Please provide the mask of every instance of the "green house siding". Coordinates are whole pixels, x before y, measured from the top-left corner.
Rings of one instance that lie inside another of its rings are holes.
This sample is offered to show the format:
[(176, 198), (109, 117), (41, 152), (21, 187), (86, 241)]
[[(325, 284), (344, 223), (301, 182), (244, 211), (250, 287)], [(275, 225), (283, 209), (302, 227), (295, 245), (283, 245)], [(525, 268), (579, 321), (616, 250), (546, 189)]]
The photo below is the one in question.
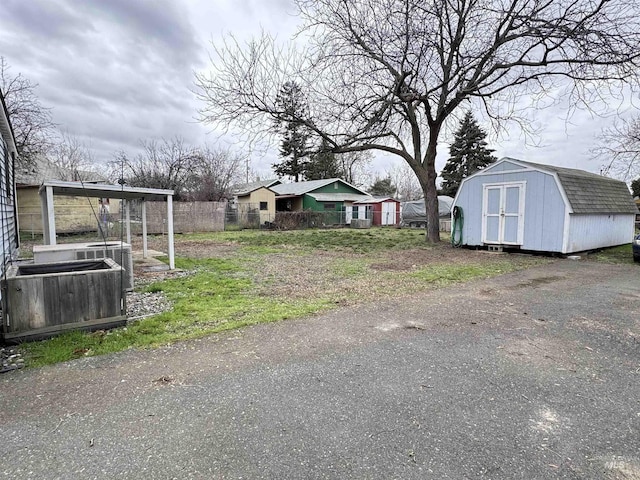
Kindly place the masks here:
[(312, 197), (308, 195), (304, 195), (303, 200), (303, 210), (310, 210), (322, 212), (328, 210), (325, 208), (325, 204), (334, 204), (335, 208), (329, 210), (341, 211), (344, 203), (340, 201), (322, 202), (317, 201)]
[[(344, 215), (343, 210), (344, 202), (337, 201), (335, 202), (319, 202), (309, 195), (304, 195), (303, 200), (303, 210), (310, 210), (325, 213), (324, 224), (332, 224), (343, 223)], [(325, 204), (333, 204), (335, 208), (325, 208)]]
[(316, 189), (303, 196), (303, 210), (310, 210), (322, 212), (327, 211), (325, 208), (325, 204), (330, 203), (335, 205), (334, 211), (343, 212), (344, 202), (342, 201), (321, 202), (317, 201), (311, 196), (308, 194), (329, 193), (345, 193), (362, 195), (362, 192), (343, 183), (337, 181)]

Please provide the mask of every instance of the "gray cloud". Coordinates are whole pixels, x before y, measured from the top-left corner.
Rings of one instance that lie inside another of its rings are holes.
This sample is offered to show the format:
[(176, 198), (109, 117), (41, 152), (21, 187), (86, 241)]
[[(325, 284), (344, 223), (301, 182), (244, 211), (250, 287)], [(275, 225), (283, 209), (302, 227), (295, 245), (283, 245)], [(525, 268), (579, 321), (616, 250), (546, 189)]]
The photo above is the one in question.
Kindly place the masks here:
[(68, 2), (57, 0), (33, 0), (29, 1), (17, 0), (5, 0), (2, 4), (3, 26), (15, 30), (28, 32), (31, 38), (39, 38), (48, 41), (52, 40), (56, 42), (63, 41), (76, 41), (82, 37), (84, 32), (91, 29), (91, 22), (78, 16), (74, 6)]
[(177, 0), (146, 1), (142, 0), (94, 0), (79, 2), (68, 0), (11, 0), (3, 2), (0, 20), (0, 50), (12, 68), (13, 74), (21, 73), (39, 85), (37, 93), (42, 103), (53, 108), (54, 121), (64, 130), (92, 144), (99, 161), (107, 161), (115, 150), (138, 150), (140, 139), (152, 137), (159, 138), (180, 135), (195, 142), (201, 141), (205, 129), (191, 122), (196, 110), (194, 97), (190, 89), (193, 81), (192, 72), (203, 61), (206, 46), (199, 43), (187, 9)]

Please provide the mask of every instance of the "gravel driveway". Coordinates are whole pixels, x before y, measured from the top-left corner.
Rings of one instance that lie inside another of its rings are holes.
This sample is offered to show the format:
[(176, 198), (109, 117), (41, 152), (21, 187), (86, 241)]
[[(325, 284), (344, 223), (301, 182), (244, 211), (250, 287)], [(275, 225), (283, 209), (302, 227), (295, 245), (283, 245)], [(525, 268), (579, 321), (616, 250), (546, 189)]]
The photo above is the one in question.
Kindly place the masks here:
[(8, 478), (92, 478), (313, 479), (317, 478), (442, 479), (486, 478), (497, 479), (625, 479), (640, 478), (640, 268), (559, 259), (541, 267), (398, 300), (340, 309), (322, 316), (258, 326), (150, 351), (131, 351), (103, 357), (87, 358), (40, 369), (14, 372), (0, 376), (0, 474)]

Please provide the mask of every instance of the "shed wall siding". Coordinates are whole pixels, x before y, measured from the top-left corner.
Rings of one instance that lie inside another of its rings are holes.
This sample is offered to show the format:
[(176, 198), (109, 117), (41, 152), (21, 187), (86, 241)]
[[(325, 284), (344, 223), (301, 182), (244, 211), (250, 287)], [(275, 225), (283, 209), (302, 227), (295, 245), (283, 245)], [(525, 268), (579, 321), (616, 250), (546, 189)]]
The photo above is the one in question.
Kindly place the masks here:
[(572, 253), (625, 244), (629, 243), (633, 237), (635, 215), (631, 214), (575, 214), (570, 216), (569, 238), (568, 249), (564, 253)]
[(238, 199), (240, 203), (250, 203), (255, 204), (259, 207), (260, 202), (267, 202), (267, 210), (259, 210), (260, 222), (262, 224), (274, 221), (276, 209), (275, 193), (267, 188), (262, 187), (250, 193), (250, 195)]
[[(550, 251), (561, 251), (565, 209), (562, 197), (552, 176), (535, 171), (523, 171), (511, 173), (494, 173), (493, 168), (490, 174), (480, 174), (470, 178), (465, 182), (456, 199), (455, 205), (462, 207), (464, 215), (463, 241), (466, 246), (483, 246), (482, 240), (483, 184), (498, 184), (508, 182), (526, 182), (525, 195), (524, 230), (522, 249), (527, 250)], [(508, 164), (509, 170), (516, 165)], [(505, 162), (497, 167), (502, 167), (509, 162)]]
[(524, 168), (521, 166), (511, 162), (506, 161), (500, 164), (493, 166), (486, 167), (488, 171), (489, 169), (493, 172), (500, 172), (516, 170), (521, 170)]

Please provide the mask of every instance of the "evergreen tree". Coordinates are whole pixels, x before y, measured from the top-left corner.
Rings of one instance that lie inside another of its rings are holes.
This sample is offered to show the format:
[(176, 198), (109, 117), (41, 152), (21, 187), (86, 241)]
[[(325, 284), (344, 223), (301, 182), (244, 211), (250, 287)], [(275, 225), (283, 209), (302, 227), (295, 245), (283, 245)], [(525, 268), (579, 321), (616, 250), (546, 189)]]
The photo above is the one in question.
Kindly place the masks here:
[(306, 180), (317, 180), (333, 178), (344, 178), (342, 173), (335, 154), (331, 152), (326, 141), (323, 140), (322, 145), (318, 152), (312, 155), (306, 164), (304, 175)]
[(282, 136), (280, 151), (281, 162), (272, 164), (274, 171), (278, 177), (287, 176), (293, 177), (296, 182), (301, 180), (305, 171), (308, 153), (307, 146), (310, 135), (309, 130), (300, 119), (308, 117), (308, 104), (300, 86), (294, 82), (288, 81), (283, 84), (276, 99), (276, 104), (280, 112), (275, 122), (278, 133)]
[(443, 181), (441, 191), (443, 195), (455, 196), (462, 180), (468, 176), (486, 167), (497, 160), (492, 154), (494, 150), (487, 148), (486, 134), (478, 125), (472, 113), (468, 111), (455, 134), (454, 141), (450, 147), (450, 156), (441, 173)]
[(377, 177), (374, 182), (369, 189), (369, 194), (376, 196), (385, 196), (392, 197), (395, 195), (396, 189), (395, 185), (392, 184), (392, 180), (390, 176), (385, 177), (387, 178), (381, 178)]
[(640, 197), (640, 177), (631, 182), (631, 186), (632, 194), (635, 198), (636, 196)]

